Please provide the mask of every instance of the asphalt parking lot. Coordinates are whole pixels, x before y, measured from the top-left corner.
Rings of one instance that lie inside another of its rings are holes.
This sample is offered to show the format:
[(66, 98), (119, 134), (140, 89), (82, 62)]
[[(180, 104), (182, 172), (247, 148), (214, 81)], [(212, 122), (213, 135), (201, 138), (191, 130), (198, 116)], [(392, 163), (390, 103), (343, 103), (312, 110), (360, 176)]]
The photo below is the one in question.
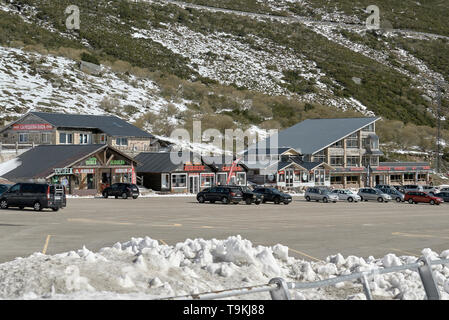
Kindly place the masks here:
[(294, 197), (291, 205), (275, 204), (248, 205), (198, 204), (194, 197), (151, 197), (134, 200), (111, 199), (68, 199), (68, 207), (58, 212), (49, 211), (35, 212), (30, 209), (20, 210), (14, 208), (0, 211), (0, 263), (12, 260), (16, 257), (25, 257), (35, 252), (53, 254), (80, 249), (84, 245), (89, 249), (95, 251), (103, 247), (127, 241), (132, 237), (149, 237), (171, 245), (189, 238), (221, 239), (238, 234), (258, 245), (274, 245), (278, 243), (289, 246), (291, 256), (308, 260), (319, 260), (333, 254), (381, 257), (389, 252), (399, 255), (419, 255), (422, 249), (428, 247), (438, 252), (449, 249), (449, 204), (434, 206), (423, 204), (365, 202), (361, 203), (327, 203), (307, 202), (301, 197)]

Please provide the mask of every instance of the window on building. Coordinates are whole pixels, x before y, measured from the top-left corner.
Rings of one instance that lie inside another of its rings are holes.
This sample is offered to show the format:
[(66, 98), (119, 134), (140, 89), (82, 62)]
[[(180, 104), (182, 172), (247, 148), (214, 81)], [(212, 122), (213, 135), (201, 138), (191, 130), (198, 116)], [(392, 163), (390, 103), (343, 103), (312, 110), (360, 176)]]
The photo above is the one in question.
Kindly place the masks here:
[(369, 164), (370, 166), (370, 156), (363, 156), (362, 159), (362, 166), (367, 167), (368, 167)]
[(73, 142), (73, 135), (71, 133), (67, 133), (61, 132), (59, 135), (60, 138), (59, 141), (60, 144), (72, 144)]
[(427, 175), (425, 174), (418, 174), (418, 181), (422, 182), (427, 180)]
[(116, 138), (116, 145), (119, 146), (128, 146), (128, 139), (126, 138)]
[(19, 143), (25, 143), (29, 142), (29, 134), (27, 133), (19, 133)]
[(226, 185), (227, 179), (227, 173), (217, 173), (217, 185)]
[(170, 187), (170, 175), (168, 174), (162, 174), (161, 177), (161, 188), (164, 189), (169, 189)]
[(214, 183), (215, 177), (213, 173), (208, 173), (204, 174), (201, 174), (200, 177), (200, 181), (201, 187), (210, 187), (214, 185)]
[(358, 135), (359, 134), (355, 133), (346, 138), (346, 144), (347, 148), (359, 148), (359, 140)]
[(414, 182), (415, 178), (415, 174), (413, 173), (406, 173), (405, 172), (404, 177), (405, 182)]
[(51, 141), (51, 134), (49, 133), (42, 133), (41, 138), (41, 143), (46, 144), (50, 143)]
[(107, 139), (106, 140), (106, 135), (105, 134), (101, 134), (100, 137), (100, 144), (105, 144)]
[(390, 182), (393, 183), (400, 183), (402, 182), (401, 177), (401, 175), (390, 175)]
[(350, 167), (355, 167), (359, 166), (359, 157), (357, 156), (347, 156), (347, 166)]
[(301, 182), (304, 183), (308, 183), (310, 179), (310, 175), (308, 171), (302, 171), (301, 174)]
[(279, 172), (278, 175), (278, 182), (282, 182), (281, 183), (285, 182), (285, 172)]
[(343, 166), (344, 162), (344, 157), (342, 156), (331, 156), (330, 159), (330, 165), (333, 166)]
[(89, 134), (80, 134), (80, 142), (78, 143), (83, 144), (89, 144)]
[(347, 184), (358, 184), (359, 180), (359, 176), (347, 176), (346, 179)]
[(187, 186), (187, 181), (186, 174), (172, 174), (172, 187), (175, 188), (186, 188)]
[(343, 148), (343, 140), (341, 140), (337, 142), (330, 146), (332, 148)]
[(367, 132), (375, 132), (375, 124), (373, 123), (363, 128), (362, 131)]
[(331, 176), (331, 184), (343, 184), (343, 176)]
[(244, 172), (238, 172), (236, 175), (236, 184), (239, 185), (246, 185), (246, 173)]
[(378, 166), (379, 164), (379, 157), (377, 156), (374, 156), (370, 157), (370, 165), (373, 166)]
[(326, 157), (325, 150), (321, 150), (323, 151), (318, 152), (313, 155), (315, 163), (316, 162), (326, 162)]

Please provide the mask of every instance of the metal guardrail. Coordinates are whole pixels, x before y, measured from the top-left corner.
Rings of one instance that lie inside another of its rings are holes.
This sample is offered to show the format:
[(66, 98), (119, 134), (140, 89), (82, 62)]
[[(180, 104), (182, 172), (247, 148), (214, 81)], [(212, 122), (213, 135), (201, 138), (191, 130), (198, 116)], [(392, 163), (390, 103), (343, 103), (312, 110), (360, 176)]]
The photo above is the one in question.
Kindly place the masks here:
[(164, 298), (160, 300), (206, 300), (219, 299), (257, 293), (264, 292), (269, 292), (272, 300), (291, 300), (290, 290), (294, 289), (298, 290), (325, 287), (348, 281), (360, 280), (363, 286), (363, 290), (367, 300), (373, 300), (368, 278), (377, 275), (397, 272), (407, 270), (417, 270), (420, 276), (426, 295), (427, 300), (440, 300), (441, 296), (439, 290), (432, 273), (432, 265), (440, 265), (449, 264), (449, 259), (434, 260), (430, 260), (426, 257), (421, 257), (415, 263), (387, 268), (375, 269), (369, 271), (356, 273), (318, 281), (310, 282), (287, 282), (281, 278), (274, 278), (270, 280), (268, 284), (210, 292), (174, 297)]

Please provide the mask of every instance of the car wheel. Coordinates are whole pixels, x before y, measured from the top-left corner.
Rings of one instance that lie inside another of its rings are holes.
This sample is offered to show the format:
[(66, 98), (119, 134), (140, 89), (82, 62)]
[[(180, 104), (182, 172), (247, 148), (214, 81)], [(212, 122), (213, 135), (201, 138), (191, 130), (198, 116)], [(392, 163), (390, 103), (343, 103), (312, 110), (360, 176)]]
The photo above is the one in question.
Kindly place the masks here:
[(210, 203), (213, 204), (215, 203), (215, 200), (211, 200)]
[(203, 196), (199, 196), (197, 200), (198, 200), (199, 203), (204, 203), (205, 201), (204, 197)]
[(306, 201), (311, 201), (311, 198), (308, 196), (305, 197)]
[(323, 197), (323, 203), (328, 203), (328, 200), (326, 196), (324, 199)]
[(227, 197), (223, 197), (221, 200), (222, 203), (224, 204), (228, 204), (229, 203), (229, 199)]
[(397, 201), (398, 203), (402, 201), (400, 197), (397, 197), (396, 199), (396, 203)]
[(104, 192), (103, 195), (103, 197), (107, 199), (109, 196), (107, 192)]
[(347, 202), (352, 202), (355, 200), (351, 197), (350, 196), (347, 200), (349, 201)]
[(138, 198), (138, 196), (133, 196), (133, 198), (134, 200)]
[(380, 197), (376, 200), (379, 202), (383, 202), (385, 200), (381, 197)]
[(8, 208), (8, 204), (7, 200), (1, 200), (0, 204), (0, 208), (2, 209), (6, 209)]
[(408, 202), (409, 204), (413, 204), (414, 203), (413, 199), (409, 199)]
[(24, 206), (19, 206), (18, 208), (21, 210), (25, 209), (24, 208)]
[(245, 201), (245, 202), (247, 205), (251, 205), (252, 201), (251, 198), (247, 198)]
[(33, 206), (34, 211), (42, 211), (42, 208), (40, 203), (39, 202), (35, 202)]
[(122, 193), (122, 197), (121, 195), (122, 199), (127, 199), (128, 197), (127, 193)]
[(279, 197), (277, 197), (274, 199), (274, 203), (276, 204), (280, 204), (281, 201)]
[(431, 205), (435, 205), (435, 201), (433, 200), (431, 200), (430, 203)]
[(290, 203), (287, 201), (282, 202), (285, 204), (283, 205), (288, 205)]
[(361, 195), (360, 200), (361, 202), (365, 200), (364, 199)]
[(255, 203), (256, 205), (260, 205), (261, 203), (261, 201), (256, 201)]
[(59, 211), (59, 210), (58, 206), (57, 208), (53, 208), (51, 209), (55, 212)]

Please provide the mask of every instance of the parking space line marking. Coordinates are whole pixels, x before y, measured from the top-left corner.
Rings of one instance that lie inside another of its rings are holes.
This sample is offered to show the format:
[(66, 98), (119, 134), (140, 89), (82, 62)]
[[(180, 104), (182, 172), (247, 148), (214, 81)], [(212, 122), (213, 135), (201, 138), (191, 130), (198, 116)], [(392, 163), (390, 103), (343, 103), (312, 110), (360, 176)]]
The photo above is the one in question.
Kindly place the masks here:
[(51, 235), (47, 235), (46, 240), (42, 253), (45, 254), (46, 254), (46, 253), (48, 246)]
[(423, 238), (428, 238), (445, 239), (449, 239), (449, 237), (443, 237), (431, 235), (423, 234), (414, 234), (398, 232), (393, 232), (392, 235), (402, 236), (406, 237)]
[(290, 250), (299, 254), (307, 257), (311, 259), (319, 262), (323, 260), (321, 260), (319, 259), (309, 255), (303, 252), (293, 249), (289, 247), (289, 251)]
[(396, 251), (401, 253), (405, 253), (405, 254), (413, 256), (420, 256), (417, 254), (406, 251), (394, 248), (390, 248), (390, 250)]
[(215, 227), (209, 226), (201, 226), (201, 228), (206, 229), (212, 229)]
[(163, 239), (159, 239), (159, 240), (163, 245), (167, 245), (168, 247), (168, 245)]
[(99, 220), (80, 218), (70, 218), (66, 220), (69, 222), (79, 222), (84, 223), (101, 224), (120, 225), (135, 225), (135, 223), (124, 222), (120, 222), (103, 220)]

